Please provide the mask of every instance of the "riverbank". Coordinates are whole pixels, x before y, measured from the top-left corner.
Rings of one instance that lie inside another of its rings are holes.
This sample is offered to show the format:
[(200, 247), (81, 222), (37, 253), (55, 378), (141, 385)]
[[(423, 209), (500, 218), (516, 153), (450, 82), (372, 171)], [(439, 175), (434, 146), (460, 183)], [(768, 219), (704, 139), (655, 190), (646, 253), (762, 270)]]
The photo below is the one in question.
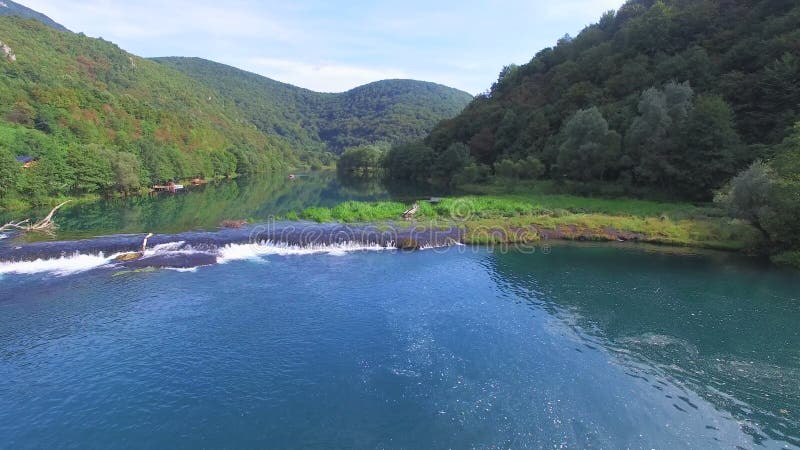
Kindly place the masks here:
[(747, 223), (725, 217), (722, 212), (712, 206), (700, 206), (683, 203), (668, 203), (629, 199), (600, 199), (568, 195), (524, 194), (502, 195), (471, 196), (436, 199), (418, 202), (419, 210), (412, 221), (396, 221), (409, 206), (398, 202), (345, 202), (331, 208), (314, 207), (284, 216), (289, 220), (309, 220), (321, 223), (338, 222), (350, 224), (392, 222), (403, 228), (422, 223), (427, 227), (459, 227), (464, 231), (463, 240), (465, 244), (491, 244), (536, 242), (542, 240), (628, 241), (744, 252), (759, 242), (759, 233)]
[[(31, 210), (36, 208), (51, 207), (67, 201), (74, 205), (91, 203), (103, 200), (132, 197), (138, 197), (156, 193), (156, 189), (149, 187), (144, 187), (127, 193), (114, 192), (103, 194), (95, 193), (91, 193), (76, 195), (65, 195), (41, 197), (34, 200), (17, 197), (7, 198), (0, 199), (0, 212), (14, 212)], [(220, 177), (205, 179), (200, 183), (193, 183), (193, 179), (186, 179), (178, 180), (177, 184), (189, 187), (194, 187), (216, 182), (236, 179), (239, 175), (227, 177)]]

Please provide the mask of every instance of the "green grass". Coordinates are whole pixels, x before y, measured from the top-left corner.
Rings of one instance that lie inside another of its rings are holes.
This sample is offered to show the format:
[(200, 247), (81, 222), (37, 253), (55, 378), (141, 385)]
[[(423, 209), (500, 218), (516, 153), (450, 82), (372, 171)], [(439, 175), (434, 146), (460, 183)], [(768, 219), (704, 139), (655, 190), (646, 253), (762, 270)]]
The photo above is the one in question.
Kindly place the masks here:
[[(685, 203), (668, 203), (629, 199), (592, 198), (569, 195), (533, 193), (509, 194), (446, 198), (437, 203), (419, 202), (420, 209), (414, 219), (419, 222), (428, 222), (436, 226), (460, 226), (466, 230), (465, 242), (479, 244), (497, 242), (521, 242), (538, 240), (541, 231), (555, 232), (562, 239), (616, 240), (621, 234), (630, 235), (641, 241), (672, 245), (737, 250), (746, 248), (756, 242), (758, 235), (752, 227), (745, 223), (724, 218), (721, 213), (711, 206), (698, 206)], [(316, 207), (307, 209), (298, 214), (299, 218), (320, 222), (367, 223), (400, 221), (403, 211), (411, 206), (396, 202), (357, 202), (349, 201), (331, 208)]]

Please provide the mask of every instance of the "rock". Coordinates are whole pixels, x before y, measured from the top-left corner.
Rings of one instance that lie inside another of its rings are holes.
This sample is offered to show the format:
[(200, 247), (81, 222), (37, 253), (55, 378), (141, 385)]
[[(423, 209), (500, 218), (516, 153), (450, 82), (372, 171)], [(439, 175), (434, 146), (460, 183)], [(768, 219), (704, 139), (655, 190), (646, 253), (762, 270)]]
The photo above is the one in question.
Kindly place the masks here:
[(402, 238), (398, 240), (395, 246), (397, 249), (404, 250), (417, 250), (421, 249), (421, 245), (415, 239), (406, 237), (407, 238)]
[(137, 260), (143, 257), (143, 253), (139, 252), (133, 252), (129, 253), (125, 253), (120, 255), (115, 258), (117, 260), (115, 261), (126, 262)]
[(12, 49), (6, 44), (1, 41), (0, 42), (0, 49), (7, 60), (11, 62), (15, 62), (16, 60), (16, 56)]

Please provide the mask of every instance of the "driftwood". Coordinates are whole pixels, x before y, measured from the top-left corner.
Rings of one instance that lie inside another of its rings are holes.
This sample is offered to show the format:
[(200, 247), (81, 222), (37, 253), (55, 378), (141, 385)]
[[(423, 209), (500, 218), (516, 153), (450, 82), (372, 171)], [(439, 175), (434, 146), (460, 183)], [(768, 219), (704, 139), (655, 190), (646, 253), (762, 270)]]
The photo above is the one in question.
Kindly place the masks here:
[(10, 222), (0, 227), (0, 232), (5, 231), (10, 231), (15, 230), (25, 232), (40, 232), (51, 233), (58, 227), (53, 220), (54, 214), (63, 206), (70, 202), (69, 199), (53, 208), (45, 218), (32, 224), (30, 223), (30, 219), (26, 219), (22, 221), (14, 222)]
[(414, 216), (419, 210), (419, 204), (415, 203), (412, 207), (411, 209), (405, 211), (402, 216), (404, 219), (408, 220), (414, 217)]

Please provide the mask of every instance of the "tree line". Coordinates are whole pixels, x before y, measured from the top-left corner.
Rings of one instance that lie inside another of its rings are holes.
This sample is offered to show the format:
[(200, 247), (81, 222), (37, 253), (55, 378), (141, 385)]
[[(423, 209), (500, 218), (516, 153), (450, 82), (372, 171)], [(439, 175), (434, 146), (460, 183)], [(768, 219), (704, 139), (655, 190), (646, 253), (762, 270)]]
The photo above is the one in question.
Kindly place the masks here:
[(505, 66), (490, 89), (477, 97), (458, 117), (441, 122), (423, 141), (393, 147), (384, 158), (390, 178), (451, 184), (480, 183), (491, 180), (546, 179), (582, 193), (609, 192), (663, 199), (711, 200), (716, 193), (751, 180), (755, 170), (769, 180), (770, 215), (764, 228), (777, 248), (792, 248), (793, 244), (777, 240), (776, 223), (785, 224), (796, 208), (792, 166), (786, 162), (799, 152), (795, 139), (800, 113), (800, 55), (800, 3), (787, 0), (629, 0), (617, 11), (608, 12), (574, 38), (566, 34), (554, 47), (541, 50), (528, 64)]

